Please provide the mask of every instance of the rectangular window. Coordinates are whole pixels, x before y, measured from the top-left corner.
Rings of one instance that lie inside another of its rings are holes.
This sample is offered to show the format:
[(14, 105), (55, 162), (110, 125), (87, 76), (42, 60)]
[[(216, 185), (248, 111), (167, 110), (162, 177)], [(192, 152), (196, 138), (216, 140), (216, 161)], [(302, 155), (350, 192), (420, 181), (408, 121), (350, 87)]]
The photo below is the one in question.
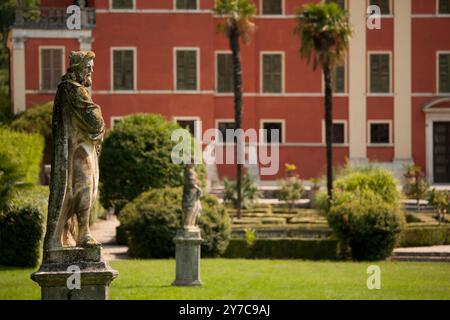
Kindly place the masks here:
[(370, 144), (389, 144), (390, 142), (390, 124), (388, 123), (371, 123), (370, 126)]
[(391, 14), (390, 5), (390, 0), (370, 0), (370, 5), (377, 5), (381, 10), (381, 14), (384, 15), (389, 15)]
[(344, 144), (345, 142), (345, 124), (343, 123), (333, 123), (332, 131), (333, 137), (333, 143), (336, 144)]
[(438, 5), (438, 13), (441, 14), (450, 14), (450, 0), (439, 0)]
[(134, 50), (130, 49), (113, 49), (113, 90), (134, 90), (135, 86), (134, 79), (135, 79), (134, 60)]
[(233, 73), (232, 58), (232, 54), (225, 53), (221, 53), (217, 55), (217, 92), (222, 93), (228, 93), (233, 92)]
[(282, 93), (282, 61), (282, 54), (263, 54), (262, 64), (263, 64), (262, 68), (263, 76), (263, 93)]
[(345, 2), (345, 0), (327, 0), (324, 2), (329, 3), (333, 2), (335, 3), (340, 7), (343, 9), (346, 9)]
[(370, 93), (390, 93), (391, 90), (390, 85), (390, 54), (370, 54)]
[[(235, 129), (235, 125), (234, 121), (222, 121), (218, 122), (218, 129), (222, 135), (218, 137), (218, 142), (234, 143), (238, 139), (234, 138), (233, 140), (234, 131)], [(228, 137), (227, 136), (227, 130), (229, 134), (233, 134), (232, 136)]]
[(336, 66), (333, 71), (332, 75), (333, 91), (336, 93), (345, 93), (346, 88), (345, 83), (345, 73), (346, 67), (345, 69), (345, 64), (341, 64), (341, 65)]
[(64, 53), (63, 49), (41, 49), (41, 90), (56, 90), (59, 83), (63, 74), (63, 65)]
[(282, 138), (283, 134), (282, 129), (283, 131), (283, 127), (281, 122), (264, 122), (263, 125), (264, 133), (263, 137), (263, 141), (266, 143), (282, 143)]
[(265, 15), (282, 15), (283, 13), (283, 6), (282, 1), (284, 0), (263, 0), (262, 3), (262, 14)]
[(444, 54), (439, 54), (439, 81), (438, 79), (439, 85), (439, 93), (443, 93), (446, 94), (450, 93), (450, 53), (442, 53)]
[(134, 0), (112, 0), (111, 5), (113, 10), (114, 9), (121, 10), (125, 10), (134, 9)]
[(176, 50), (176, 90), (194, 91), (197, 90), (197, 50)]
[(197, 0), (176, 0), (176, 9), (179, 10), (196, 10), (197, 8)]
[(179, 119), (175, 121), (181, 126), (179, 127), (181, 127), (189, 131), (190, 134), (194, 137), (196, 137), (196, 124), (197, 120), (189, 120)]

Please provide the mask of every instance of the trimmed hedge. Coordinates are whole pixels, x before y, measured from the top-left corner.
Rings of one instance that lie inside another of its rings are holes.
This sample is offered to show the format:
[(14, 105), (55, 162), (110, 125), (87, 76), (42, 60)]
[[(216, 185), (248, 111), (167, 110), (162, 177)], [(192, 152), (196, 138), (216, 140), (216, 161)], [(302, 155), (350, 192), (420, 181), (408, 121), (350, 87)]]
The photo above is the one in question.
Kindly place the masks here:
[[(140, 195), (122, 209), (118, 217), (121, 223), (117, 235), (118, 241), (128, 241), (130, 256), (134, 258), (166, 258), (173, 257), (175, 253), (175, 246), (173, 239), (181, 225), (182, 215), (182, 188), (165, 188), (163, 189), (153, 189)], [(199, 220), (199, 224), (202, 236), (204, 240), (202, 244), (202, 255), (211, 257), (218, 256), (225, 251), (231, 231), (230, 220), (224, 207), (220, 205), (216, 197), (210, 195), (206, 195), (201, 198), (202, 206), (202, 213)]]
[(38, 134), (29, 134), (11, 131), (4, 128), (0, 128), (0, 152), (4, 154), (15, 164), (19, 167), (20, 174), (24, 176), (24, 182), (34, 184), (38, 182), (39, 175), (44, 146), (44, 139)]
[(450, 245), (450, 226), (438, 226), (440, 227), (414, 228), (406, 228), (400, 237), (399, 242), (399, 247), (418, 247), (422, 246), (445, 245)]
[(41, 247), (44, 231), (44, 223), (45, 219), (43, 213), (36, 207), (26, 205), (24, 206), (11, 206), (0, 212), (0, 265), (16, 266), (21, 267), (34, 267), (39, 263), (41, 255)]
[(231, 239), (227, 249), (222, 256), (226, 258), (239, 258), (262, 259), (298, 259), (321, 260), (337, 260), (339, 256), (338, 249), (338, 241), (330, 239), (322, 240), (290, 239), (256, 239), (252, 245), (249, 245), (245, 239)]

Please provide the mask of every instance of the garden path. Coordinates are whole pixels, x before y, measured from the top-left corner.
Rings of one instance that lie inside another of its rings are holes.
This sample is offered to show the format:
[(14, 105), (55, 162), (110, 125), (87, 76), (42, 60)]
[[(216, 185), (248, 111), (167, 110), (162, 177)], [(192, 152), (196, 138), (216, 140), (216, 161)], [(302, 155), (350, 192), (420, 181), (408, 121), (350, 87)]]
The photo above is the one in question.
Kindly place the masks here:
[(96, 223), (91, 227), (91, 231), (95, 239), (101, 243), (102, 243), (102, 251), (103, 257), (106, 261), (115, 260), (123, 260), (128, 259), (127, 250), (128, 252), (128, 247), (126, 246), (117, 245), (116, 240), (116, 227), (120, 224), (118, 220), (115, 215), (111, 215), (107, 220), (102, 219), (98, 219)]

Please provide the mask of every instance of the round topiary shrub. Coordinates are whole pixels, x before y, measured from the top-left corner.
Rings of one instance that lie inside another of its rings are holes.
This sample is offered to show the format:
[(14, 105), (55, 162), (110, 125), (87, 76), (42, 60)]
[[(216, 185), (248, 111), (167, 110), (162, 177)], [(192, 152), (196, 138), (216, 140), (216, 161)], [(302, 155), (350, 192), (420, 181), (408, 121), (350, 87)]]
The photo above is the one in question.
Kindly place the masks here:
[(381, 260), (389, 257), (405, 224), (404, 214), (400, 209), (401, 194), (398, 190), (396, 182), (391, 173), (381, 168), (365, 168), (347, 172), (336, 180), (332, 203), (328, 211), (327, 219), (335, 234), (341, 242), (342, 248), (350, 248), (353, 259), (360, 261), (366, 260), (371, 261)]
[(178, 143), (171, 140), (172, 131), (181, 128), (175, 123), (164, 119), (161, 115), (153, 114), (137, 114), (125, 118), (116, 125), (103, 142), (101, 155), (99, 163), (100, 173), (100, 199), (103, 206), (107, 209), (114, 207), (117, 213), (129, 201), (150, 188), (174, 187), (181, 186), (183, 181), (183, 170), (182, 165), (174, 163), (171, 158), (172, 149)]
[(16, 266), (23, 267), (34, 267), (40, 262), (41, 246), (44, 229), (44, 222), (45, 218), (43, 213), (37, 207), (26, 205), (15, 205), (4, 208), (0, 213), (0, 265)]
[[(181, 203), (182, 199), (182, 188), (164, 188), (162, 189), (153, 189), (140, 195), (122, 209), (119, 215), (122, 230), (127, 234), (130, 256), (134, 258), (164, 258), (175, 257), (175, 245), (173, 239), (181, 225), (182, 215)], [(204, 195), (201, 200), (203, 209), (199, 221), (202, 236), (204, 240), (202, 244), (202, 255), (213, 257), (218, 256), (224, 252), (228, 244), (230, 233), (230, 220), (224, 207), (219, 204), (216, 197), (209, 195)]]

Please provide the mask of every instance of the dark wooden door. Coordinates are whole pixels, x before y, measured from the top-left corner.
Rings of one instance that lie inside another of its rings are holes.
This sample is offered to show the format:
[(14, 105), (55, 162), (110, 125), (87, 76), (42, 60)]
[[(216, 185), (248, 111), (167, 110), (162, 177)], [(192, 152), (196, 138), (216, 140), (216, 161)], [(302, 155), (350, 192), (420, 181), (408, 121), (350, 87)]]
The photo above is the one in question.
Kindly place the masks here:
[(433, 142), (434, 146), (433, 148), (434, 170), (434, 182), (439, 183), (450, 183), (450, 122), (434, 122), (433, 129)]

